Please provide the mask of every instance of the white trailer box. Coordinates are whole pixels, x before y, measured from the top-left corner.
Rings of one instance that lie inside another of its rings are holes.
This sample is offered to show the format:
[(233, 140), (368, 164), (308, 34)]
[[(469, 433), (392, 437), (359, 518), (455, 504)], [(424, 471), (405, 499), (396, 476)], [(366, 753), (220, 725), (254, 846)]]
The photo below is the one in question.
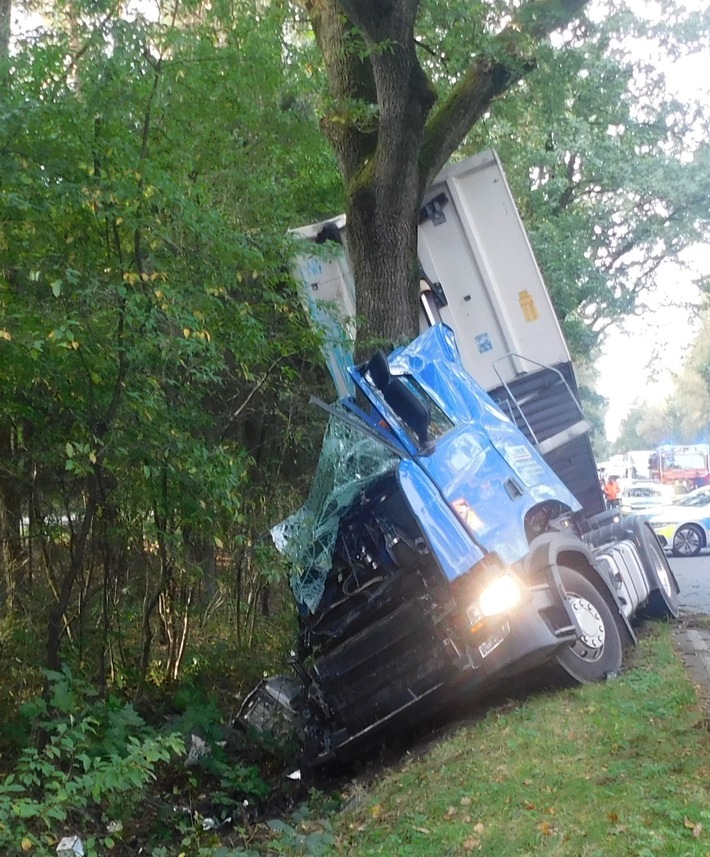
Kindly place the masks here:
[(490, 149), (444, 169), (425, 197), (419, 228), (419, 255), (422, 266), (429, 279), (443, 285), (447, 302), (440, 310), (441, 319), (454, 330), (464, 364), (482, 387), (490, 390), (540, 368), (537, 364), (552, 365), (569, 363), (571, 359), (551, 302), (497, 155)]

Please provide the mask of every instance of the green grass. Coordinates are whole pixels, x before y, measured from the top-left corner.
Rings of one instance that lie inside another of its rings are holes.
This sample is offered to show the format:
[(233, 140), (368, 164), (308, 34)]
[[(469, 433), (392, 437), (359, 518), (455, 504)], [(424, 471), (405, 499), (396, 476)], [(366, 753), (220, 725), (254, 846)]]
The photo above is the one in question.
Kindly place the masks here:
[(704, 713), (698, 706), (695, 691), (672, 647), (670, 627), (658, 623), (647, 628), (622, 677), (601, 685), (534, 696), (525, 702), (493, 707), (477, 722), (461, 727), (421, 756), (410, 756), (373, 783), (355, 808), (328, 819), (338, 843), (330, 853), (360, 857), (383, 855), (394, 857), (464, 857), (469, 854), (598, 857), (638, 857), (710, 854), (710, 742)]

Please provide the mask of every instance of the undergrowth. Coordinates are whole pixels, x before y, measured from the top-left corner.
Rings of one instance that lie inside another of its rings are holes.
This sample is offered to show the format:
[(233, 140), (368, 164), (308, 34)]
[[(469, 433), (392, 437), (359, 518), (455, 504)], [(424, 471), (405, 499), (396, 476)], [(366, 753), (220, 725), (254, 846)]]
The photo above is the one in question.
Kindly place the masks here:
[[(21, 725), (27, 741), (0, 787), (0, 854), (55, 855), (60, 836), (80, 833), (89, 856), (144, 854), (151, 857), (267, 857), (284, 854), (308, 857), (374, 857), (466, 857), (478, 854), (608, 857), (704, 857), (710, 852), (710, 746), (705, 713), (700, 710), (694, 689), (672, 648), (670, 625), (649, 625), (621, 676), (602, 685), (541, 693), (522, 701), (499, 701), (448, 730), (446, 737), (425, 747), (412, 747), (390, 768), (305, 792), (303, 784), (287, 784), (281, 775), (288, 758), (264, 754), (231, 734), (217, 702), (183, 689), (174, 699), (173, 716), (161, 727), (148, 723), (131, 704), (114, 699), (100, 700), (68, 673), (50, 675), (50, 694), (23, 707)], [(186, 767), (191, 737), (197, 731), (203, 751)]]

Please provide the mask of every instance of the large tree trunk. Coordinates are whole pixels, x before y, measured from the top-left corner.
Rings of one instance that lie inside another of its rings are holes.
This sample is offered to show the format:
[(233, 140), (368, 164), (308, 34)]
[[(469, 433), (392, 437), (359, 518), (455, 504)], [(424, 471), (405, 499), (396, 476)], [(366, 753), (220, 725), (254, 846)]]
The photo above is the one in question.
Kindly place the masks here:
[[(379, 342), (391, 344), (409, 340), (418, 330), (418, 302), (417, 222), (413, 213), (417, 212), (419, 204), (418, 182), (409, 183), (410, 193), (403, 192), (407, 186), (402, 184), (400, 189), (370, 190), (371, 202), (361, 197), (350, 205), (348, 213), (347, 243), (357, 289), (358, 324), (358, 349), (368, 351)], [(378, 201), (377, 196), (390, 198)]]
[(323, 128), (338, 156), (348, 193), (348, 241), (357, 289), (358, 313), (358, 339), (363, 346), (373, 337), (394, 343), (409, 338), (416, 332), (418, 284), (416, 246), (417, 215), (423, 190), (418, 163), (425, 121), (437, 97), (417, 59), (414, 40), (414, 24), (418, 2), (378, 3), (354, 3), (326, 0), (310, 6), (314, 30), (327, 65), (334, 104), (332, 112), (324, 119)]
[(369, 348), (372, 339), (395, 343), (417, 334), (419, 280), (417, 254), (417, 226), (422, 197), (429, 184), (472, 127), (483, 116), (493, 100), (535, 67), (534, 44), (565, 25), (582, 9), (587, 0), (531, 0), (516, 8), (511, 4), (509, 23), (472, 59), (470, 67), (437, 110), (431, 113), (438, 96), (418, 61), (414, 31), (420, 0), (304, 0), (328, 73), (332, 108), (322, 121), (323, 130), (337, 154), (348, 197), (348, 244), (357, 292), (359, 348)]

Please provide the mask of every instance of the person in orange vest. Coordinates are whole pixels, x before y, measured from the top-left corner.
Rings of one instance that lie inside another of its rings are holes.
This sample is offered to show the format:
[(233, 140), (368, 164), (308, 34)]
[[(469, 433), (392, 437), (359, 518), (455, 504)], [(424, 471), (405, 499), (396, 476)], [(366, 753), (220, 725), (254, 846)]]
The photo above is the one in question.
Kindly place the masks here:
[(606, 500), (607, 509), (614, 509), (620, 507), (620, 488), (616, 476), (609, 476), (604, 486), (604, 492)]

